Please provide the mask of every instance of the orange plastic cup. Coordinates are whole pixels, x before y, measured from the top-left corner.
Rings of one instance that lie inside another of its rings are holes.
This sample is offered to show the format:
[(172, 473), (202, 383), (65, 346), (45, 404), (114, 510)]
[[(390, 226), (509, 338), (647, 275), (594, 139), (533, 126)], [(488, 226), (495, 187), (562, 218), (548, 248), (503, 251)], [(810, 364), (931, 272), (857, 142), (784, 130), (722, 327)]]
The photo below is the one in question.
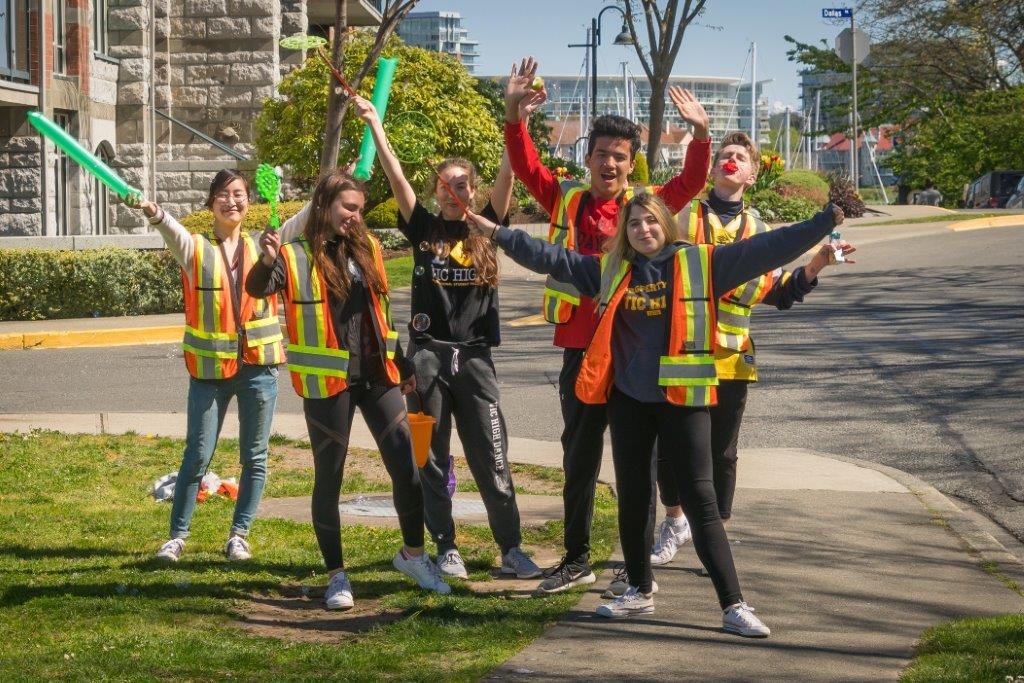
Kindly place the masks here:
[(433, 428), (436, 421), (433, 417), (421, 412), (409, 412), (408, 417), (411, 430), (414, 455), (417, 466), (421, 468), (425, 466), (428, 458)]

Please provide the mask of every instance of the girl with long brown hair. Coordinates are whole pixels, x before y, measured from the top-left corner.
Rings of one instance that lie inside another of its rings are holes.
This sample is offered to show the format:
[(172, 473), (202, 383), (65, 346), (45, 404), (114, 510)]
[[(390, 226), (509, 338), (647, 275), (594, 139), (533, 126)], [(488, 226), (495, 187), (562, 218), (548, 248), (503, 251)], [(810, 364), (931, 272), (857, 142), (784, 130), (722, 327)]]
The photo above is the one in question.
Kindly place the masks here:
[(368, 232), (361, 217), (366, 197), (361, 183), (339, 169), (321, 177), (314, 191), (301, 237), (282, 245), (278, 231), (266, 230), (259, 241), (264, 254), (247, 279), (246, 290), (259, 298), (283, 291), (289, 342), (287, 359), (293, 385), (303, 404), (314, 460), (312, 515), (315, 534), (331, 579), (325, 596), (328, 609), (347, 609), (353, 606), (352, 588), (343, 566), (339, 501), (353, 415), (358, 406), (375, 439), (393, 485), (393, 498), (405, 546), (394, 556), (393, 565), (424, 588), (444, 594), (451, 592), (432, 560), (424, 553), (423, 501), (419, 475), (413, 459), (410, 430), (402, 394), (415, 388), (415, 379), (401, 353), (390, 314), (389, 291), (379, 242)]
[[(438, 548), (438, 565), (443, 575), (466, 578), (466, 567), (457, 547), (448, 483), (451, 460), (449, 450), (453, 417), (463, 444), (466, 458), (487, 510), (489, 523), (502, 554), (501, 572), (523, 578), (539, 577), (540, 569), (521, 549), (520, 518), (508, 460), (506, 424), (500, 408), (498, 387), (490, 349), (500, 343), (498, 305), (498, 275), (496, 250), (490, 240), (468, 230), (464, 208), (474, 206), (478, 173), (472, 163), (462, 158), (447, 158), (436, 167), (434, 195), (441, 212), (433, 216), (418, 200), (389, 144), (375, 108), (366, 99), (353, 98), (356, 113), (370, 126), (382, 165), (400, 210), (399, 228), (414, 247), (414, 263), (409, 351), (419, 391), (409, 404), (433, 416), (437, 422), (427, 463), (422, 469), (426, 524)], [(496, 222), (505, 222), (512, 191), (512, 171), (505, 157), (483, 214)]]

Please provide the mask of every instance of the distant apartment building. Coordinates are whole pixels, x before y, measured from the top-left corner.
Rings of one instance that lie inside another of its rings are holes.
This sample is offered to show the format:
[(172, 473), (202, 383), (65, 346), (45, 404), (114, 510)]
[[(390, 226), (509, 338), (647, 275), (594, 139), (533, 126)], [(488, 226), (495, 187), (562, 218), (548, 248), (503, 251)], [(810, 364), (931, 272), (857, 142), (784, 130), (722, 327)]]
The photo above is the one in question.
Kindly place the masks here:
[(478, 49), (478, 42), (470, 39), (466, 28), (462, 28), (462, 17), (458, 12), (411, 12), (399, 26), (396, 33), (409, 45), (436, 52), (446, 53), (455, 57), (463, 64), (468, 72), (473, 74), (479, 54)]
[[(668, 84), (691, 90), (708, 112), (712, 142), (716, 144), (729, 132), (737, 130), (751, 131), (750, 83), (732, 77), (671, 76)], [(553, 126), (552, 150), (561, 155), (572, 146), (581, 128), (581, 109), (589, 115), (590, 104), (584, 100), (584, 92), (588, 86), (587, 80), (578, 76), (544, 75), (549, 100), (541, 107)], [(646, 127), (650, 116), (650, 85), (646, 78), (615, 76), (598, 76), (597, 114), (621, 114), (643, 125), (645, 138), (651, 133)], [(667, 96), (662, 132), (664, 161), (672, 165), (681, 164), (690, 138), (687, 125), (681, 119)], [(767, 143), (769, 130), (769, 107), (764, 90), (765, 82), (759, 82), (757, 90), (759, 140)], [(505, 76), (485, 77), (504, 83)]]
[[(274, 96), (283, 76), (300, 63), (306, 55), (278, 47), (279, 38), (297, 32), (322, 32), (334, 21), (335, 0), (0, 0), (0, 236), (60, 236), (142, 232), (150, 229), (138, 212), (127, 209), (103, 186), (36, 133), (27, 122), (27, 111), (39, 109), (121, 174), (125, 180), (178, 216), (202, 206), (211, 177), (222, 167), (254, 168), (254, 121), (265, 99)], [(379, 25), (382, 0), (346, 0), (351, 26)]]
[[(831, 71), (817, 72), (806, 69), (800, 72), (801, 108), (809, 117), (813, 127), (817, 122), (817, 128), (827, 134), (847, 129), (850, 127), (848, 98), (842, 98), (829, 88), (845, 81), (849, 81), (849, 75)], [(843, 114), (835, 113), (838, 107)], [(845, 108), (839, 106), (845, 104)]]

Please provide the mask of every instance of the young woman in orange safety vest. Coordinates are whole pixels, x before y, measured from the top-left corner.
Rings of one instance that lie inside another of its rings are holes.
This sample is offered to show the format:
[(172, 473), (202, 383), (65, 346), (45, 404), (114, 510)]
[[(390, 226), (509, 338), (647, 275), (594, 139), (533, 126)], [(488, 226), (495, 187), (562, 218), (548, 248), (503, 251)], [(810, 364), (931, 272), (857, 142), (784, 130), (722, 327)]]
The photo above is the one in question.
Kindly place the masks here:
[(367, 230), (361, 217), (366, 198), (362, 184), (339, 169), (320, 177), (308, 206), (301, 236), (283, 245), (279, 233), (267, 229), (259, 240), (264, 253), (245, 282), (250, 296), (263, 297), (283, 292), (288, 334), (288, 364), (294, 389), (301, 396), (313, 453), (314, 475), (312, 514), (315, 534), (331, 579), (325, 596), (328, 609), (347, 609), (353, 606), (352, 588), (343, 565), (339, 501), (352, 421), (357, 406), (374, 436), (393, 485), (393, 499), (405, 545), (394, 556), (393, 565), (424, 588), (444, 594), (451, 592), (424, 549), (423, 496), (415, 462), (403, 393), (416, 387), (410, 368), (402, 357), (390, 312), (388, 285), (380, 244)]
[(697, 554), (711, 576), (723, 613), (724, 630), (748, 637), (766, 637), (770, 632), (743, 600), (726, 533), (717, 508), (712, 477), (709, 407), (716, 403), (715, 335), (717, 302), (720, 296), (754, 277), (787, 263), (821, 239), (842, 221), (842, 211), (833, 205), (807, 222), (758, 235), (726, 246), (694, 245), (680, 241), (677, 223), (659, 197), (641, 193), (626, 203), (621, 212), (617, 234), (606, 243), (603, 256), (585, 256), (473, 215), (475, 228), (492, 237), (516, 263), (572, 285), (598, 301), (600, 320), (584, 358), (575, 389), (581, 402), (607, 405), (619, 504), (619, 529), (629, 586), (623, 595), (597, 609), (599, 616), (622, 618), (654, 610), (648, 513), (652, 500), (652, 452), (656, 442), (659, 454), (670, 460), (683, 507), (691, 525)]
[(250, 192), (246, 179), (236, 170), (223, 169), (212, 180), (206, 204), (213, 214), (212, 231), (192, 234), (160, 207), (148, 201), (137, 204), (161, 234), (181, 269), (186, 323), (182, 350), (190, 377), (188, 396), (186, 445), (175, 485), (171, 514), (170, 539), (159, 548), (157, 556), (175, 562), (183, 552), (201, 481), (210, 463), (231, 398), (238, 400), (241, 473), (233, 520), (225, 552), (230, 560), (244, 560), (252, 556), (247, 537), (261, 497), (267, 474), (268, 441), (278, 390), (277, 365), (285, 361), (276, 298), (256, 299), (246, 293), (241, 285), (260, 255), (254, 240), (240, 226), (249, 208)]

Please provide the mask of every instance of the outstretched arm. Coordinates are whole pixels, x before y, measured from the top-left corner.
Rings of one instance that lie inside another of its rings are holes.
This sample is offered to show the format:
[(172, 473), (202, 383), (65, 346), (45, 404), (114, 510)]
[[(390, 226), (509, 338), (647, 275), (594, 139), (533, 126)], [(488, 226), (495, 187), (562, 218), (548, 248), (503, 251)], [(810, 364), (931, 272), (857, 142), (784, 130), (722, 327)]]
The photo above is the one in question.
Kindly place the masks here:
[(584, 256), (575, 251), (538, 239), (519, 229), (500, 226), (482, 216), (470, 214), (468, 224), (471, 231), (491, 238), (517, 263), (535, 272), (550, 275), (556, 280), (574, 285), (583, 295), (592, 297), (597, 295), (600, 289), (600, 262), (597, 256)]
[(535, 91), (532, 87), (537, 69), (537, 63), (532, 57), (523, 59), (519, 66), (513, 65), (506, 88), (505, 100), (506, 106), (504, 134), (506, 146), (512, 169), (538, 203), (549, 213), (554, 213), (561, 193), (558, 181), (547, 167), (542, 164), (523, 117), (528, 115), (546, 98), (545, 90)]
[(709, 134), (709, 118), (704, 108), (691, 92), (673, 85), (669, 90), (669, 95), (683, 121), (693, 125), (693, 138), (687, 148), (683, 170), (658, 190), (658, 194), (665, 202), (672, 213), (678, 213), (695, 197), (703, 190), (706, 185), (711, 156), (711, 142)]
[(715, 247), (713, 254), (713, 286), (716, 300), (746, 281), (786, 264), (810, 248), (843, 221), (844, 214), (838, 206), (831, 204), (827, 208), (805, 222), (759, 234), (731, 244)]
[[(827, 267), (836, 263), (832, 245), (822, 245), (807, 264), (796, 269), (791, 273), (784, 271), (776, 279), (771, 290), (762, 298), (762, 303), (774, 306), (781, 311), (791, 308), (794, 303), (802, 302), (805, 295), (811, 292), (818, 284), (818, 274)], [(844, 257), (844, 262), (856, 263), (846, 256), (855, 252), (857, 248), (844, 240), (838, 243)]]

